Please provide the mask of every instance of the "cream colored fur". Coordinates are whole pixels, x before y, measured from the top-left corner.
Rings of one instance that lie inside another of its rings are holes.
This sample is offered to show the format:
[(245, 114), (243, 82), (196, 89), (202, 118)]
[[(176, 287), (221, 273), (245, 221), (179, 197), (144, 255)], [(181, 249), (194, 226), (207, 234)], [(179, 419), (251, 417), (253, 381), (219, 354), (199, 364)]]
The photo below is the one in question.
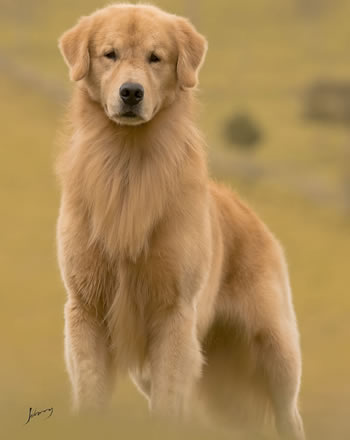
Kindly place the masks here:
[[(284, 256), (279, 244), (263, 223), (230, 190), (209, 180), (202, 139), (196, 127), (193, 88), (206, 51), (206, 41), (187, 20), (163, 12), (152, 6), (113, 5), (84, 18), (60, 39), (60, 48), (69, 67), (72, 80), (77, 81), (69, 112), (70, 138), (57, 163), (62, 190), (62, 196), (58, 227), (58, 258), (68, 298), (65, 308), (65, 355), (77, 409), (103, 407), (110, 397), (116, 373), (129, 372), (140, 390), (146, 395), (153, 412), (177, 416), (188, 413), (196, 396), (218, 416), (239, 426), (259, 428), (267, 408), (272, 407), (279, 433), (295, 440), (303, 439), (303, 429), (297, 406), (301, 372), (299, 339)], [(145, 94), (137, 121), (129, 123), (122, 115), (118, 89), (126, 81), (138, 81), (144, 86)], [(149, 63), (149, 54), (156, 51), (161, 61), (155, 64)], [(104, 55), (112, 49), (117, 51), (117, 59), (112, 61)]]

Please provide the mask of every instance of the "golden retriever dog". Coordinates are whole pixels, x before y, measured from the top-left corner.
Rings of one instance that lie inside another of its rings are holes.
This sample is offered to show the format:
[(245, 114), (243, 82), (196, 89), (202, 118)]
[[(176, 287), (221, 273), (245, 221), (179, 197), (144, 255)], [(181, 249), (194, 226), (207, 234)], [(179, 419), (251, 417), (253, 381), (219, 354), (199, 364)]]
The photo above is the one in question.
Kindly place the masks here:
[(147, 398), (152, 412), (178, 417), (187, 414), (198, 402), (222, 419), (240, 426), (260, 426), (267, 412), (274, 414), (279, 435), (298, 440), (305, 438), (297, 404), (301, 373), (301, 359), (298, 333), (285, 260), (281, 246), (257, 216), (228, 189), (209, 180), (202, 138), (195, 124), (195, 90), (199, 71), (207, 51), (207, 43), (187, 19), (166, 13), (153, 6), (115, 4), (84, 17), (61, 37), (59, 46), (76, 86), (70, 108), (70, 139), (60, 155), (57, 167), (62, 189), (62, 196), (58, 225), (58, 259), (68, 298), (65, 308), (65, 355), (76, 408), (98, 408), (108, 402), (116, 374), (128, 372), (139, 389)]

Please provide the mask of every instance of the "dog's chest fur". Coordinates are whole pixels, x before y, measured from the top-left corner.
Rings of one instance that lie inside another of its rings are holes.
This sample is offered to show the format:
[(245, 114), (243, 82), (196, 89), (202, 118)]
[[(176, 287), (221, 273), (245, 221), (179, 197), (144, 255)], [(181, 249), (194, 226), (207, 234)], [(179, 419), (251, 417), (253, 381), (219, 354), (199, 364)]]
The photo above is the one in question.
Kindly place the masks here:
[(142, 252), (147, 250), (151, 233), (163, 216), (166, 209), (169, 213), (169, 200), (176, 201), (176, 195), (181, 189), (185, 161), (190, 159), (189, 153), (184, 146), (173, 143), (164, 144), (162, 139), (152, 139), (152, 145), (148, 139), (114, 139), (108, 144), (102, 136), (92, 142), (83, 141), (84, 150), (79, 153), (74, 171), (77, 184), (80, 188), (81, 196), (89, 214), (91, 237), (92, 242), (99, 241), (111, 256), (119, 255), (135, 261)]

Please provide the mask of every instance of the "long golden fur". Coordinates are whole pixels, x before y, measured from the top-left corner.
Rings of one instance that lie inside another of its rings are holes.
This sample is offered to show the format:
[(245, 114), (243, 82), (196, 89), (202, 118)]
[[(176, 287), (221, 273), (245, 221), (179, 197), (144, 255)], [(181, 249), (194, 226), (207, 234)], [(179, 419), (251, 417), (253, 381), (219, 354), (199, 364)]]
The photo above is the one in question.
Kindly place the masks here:
[[(58, 172), (63, 190), (57, 233), (59, 263), (68, 298), (65, 308), (65, 353), (76, 408), (99, 407), (105, 404), (112, 391), (115, 374), (128, 370), (141, 392), (147, 397), (153, 412), (179, 416), (191, 409), (195, 395), (218, 415), (241, 426), (259, 426), (267, 408), (272, 407), (279, 433), (295, 440), (304, 439), (302, 424), (297, 407), (301, 370), (299, 339), (284, 256), (279, 244), (263, 223), (230, 190), (209, 180), (201, 136), (196, 127), (193, 90), (197, 83), (197, 75), (206, 53), (207, 43), (186, 19), (165, 13), (152, 6), (112, 5), (82, 19), (60, 39), (60, 49), (69, 67), (71, 79), (77, 81), (70, 109), (71, 139), (58, 161)], [(141, 84), (144, 91), (142, 101), (127, 112), (120, 93), (123, 83)]]

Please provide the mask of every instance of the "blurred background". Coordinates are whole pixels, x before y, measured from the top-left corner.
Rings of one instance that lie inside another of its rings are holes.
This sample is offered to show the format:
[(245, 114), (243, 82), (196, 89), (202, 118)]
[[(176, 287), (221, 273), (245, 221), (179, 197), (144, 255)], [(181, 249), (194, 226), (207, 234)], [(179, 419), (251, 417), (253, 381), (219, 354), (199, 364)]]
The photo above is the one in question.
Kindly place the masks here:
[[(350, 439), (350, 352), (349, 348), (350, 332), (349, 258), (350, 242), (350, 2), (346, 0), (215, 0), (157, 0), (155, 4), (169, 11), (189, 17), (209, 41), (208, 57), (201, 73), (200, 96), (202, 102), (200, 123), (208, 141), (210, 169), (213, 176), (228, 183), (254, 208), (284, 245), (289, 263), (295, 304), (300, 326), (304, 364), (301, 405), (309, 439)], [(120, 380), (111, 410), (102, 416), (85, 419), (69, 417), (70, 388), (63, 361), (63, 308), (65, 293), (58, 272), (55, 252), (55, 225), (59, 201), (59, 194), (53, 171), (58, 135), (71, 89), (66, 68), (57, 48), (57, 38), (81, 16), (105, 5), (101, 1), (91, 0), (0, 0), (0, 97), (1, 141), (0, 180), (1, 207), (0, 286), (2, 297), (1, 305), (0, 430), (4, 439), (28, 438), (43, 439), (114, 437), (124, 439), (145, 438), (160, 439), (233, 438), (193, 426), (180, 429), (149, 421), (146, 403), (126, 380)], [(44, 421), (42, 415), (24, 426), (30, 407), (41, 409), (54, 407), (54, 416)]]

